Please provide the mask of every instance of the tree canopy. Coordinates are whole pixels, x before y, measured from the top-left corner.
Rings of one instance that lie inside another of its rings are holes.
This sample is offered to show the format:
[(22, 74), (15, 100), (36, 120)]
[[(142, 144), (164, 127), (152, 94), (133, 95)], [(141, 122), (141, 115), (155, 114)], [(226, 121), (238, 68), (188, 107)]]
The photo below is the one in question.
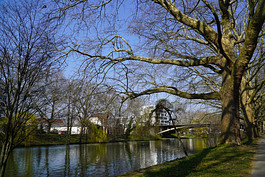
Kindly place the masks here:
[[(120, 68), (121, 72), (115, 75), (121, 77), (123, 92), (130, 98), (135, 98), (139, 96), (163, 92), (190, 99), (220, 100), (222, 105), (222, 131), (220, 143), (232, 143), (240, 144), (239, 119), (239, 107), (241, 81), (251, 64), (255, 63), (257, 56), (263, 57), (263, 53), (257, 52), (256, 48), (261, 42), (264, 36), (265, 1), (214, 1), (176, 1), (164, 0), (142, 1), (131, 1), (127, 3), (123, 1), (69, 1), (65, 2), (59, 1), (57, 11), (53, 11), (52, 15), (61, 19), (69, 14), (74, 15), (74, 20), (84, 24), (90, 24), (89, 30), (95, 27), (96, 37), (88, 37), (83, 41), (64, 49), (64, 54), (68, 55), (74, 51), (85, 57), (88, 65), (100, 68)], [(127, 21), (118, 15), (124, 12), (128, 12)], [(167, 68), (169, 72), (161, 72), (163, 67)], [(130, 84), (133, 80), (137, 82), (137, 86)], [(136, 72), (140, 77), (135, 80)], [(130, 34), (124, 33), (125, 28)]]

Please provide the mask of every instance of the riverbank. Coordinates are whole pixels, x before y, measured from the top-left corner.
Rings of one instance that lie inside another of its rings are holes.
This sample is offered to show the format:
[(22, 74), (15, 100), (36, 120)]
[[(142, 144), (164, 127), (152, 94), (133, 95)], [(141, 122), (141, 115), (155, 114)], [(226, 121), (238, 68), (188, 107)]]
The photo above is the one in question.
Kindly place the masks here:
[(150, 176), (162, 177), (169, 176), (171, 177), (176, 176), (180, 177), (181, 176), (251, 176), (252, 163), (257, 147), (257, 141), (250, 143), (245, 143), (241, 146), (221, 145), (203, 150), (202, 152), (192, 155), (188, 158), (176, 160), (139, 170), (129, 173), (122, 175), (123, 176), (131, 177), (132, 176), (145, 176), (152, 177)]
[[(42, 146), (59, 145), (63, 145), (67, 144), (68, 135), (64, 134), (42, 134), (38, 135), (35, 135), (31, 137), (30, 137), (19, 146), (20, 147)], [(155, 137), (144, 137), (141, 139), (126, 139), (122, 137), (112, 137), (110, 136), (106, 138), (107, 139), (101, 141), (95, 140), (95, 139), (88, 136), (86, 138), (85, 134), (83, 138), (82, 137), (82, 142), (81, 144), (94, 143), (103, 143), (118, 142), (133, 141), (152, 140), (157, 140), (161, 138)], [(71, 135), (70, 138), (69, 144), (80, 144), (80, 135)]]

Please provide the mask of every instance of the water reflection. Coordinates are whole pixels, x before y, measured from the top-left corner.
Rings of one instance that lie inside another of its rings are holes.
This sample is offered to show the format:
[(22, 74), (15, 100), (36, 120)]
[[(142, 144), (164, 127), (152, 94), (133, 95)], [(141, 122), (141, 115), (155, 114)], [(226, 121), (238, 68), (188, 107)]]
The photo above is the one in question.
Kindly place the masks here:
[[(181, 149), (180, 143), (174, 139), (161, 141), (151, 141), (131, 142), (119, 143), (97, 144), (75, 145), (42, 147), (24, 148), (18, 148), (11, 154), (6, 172), (6, 176), (83, 176), (116, 176), (138, 169), (172, 160), (178, 158), (184, 157), (184, 154)], [(189, 153), (194, 153), (201, 150), (206, 147), (205, 143), (200, 139), (190, 139), (184, 141)]]

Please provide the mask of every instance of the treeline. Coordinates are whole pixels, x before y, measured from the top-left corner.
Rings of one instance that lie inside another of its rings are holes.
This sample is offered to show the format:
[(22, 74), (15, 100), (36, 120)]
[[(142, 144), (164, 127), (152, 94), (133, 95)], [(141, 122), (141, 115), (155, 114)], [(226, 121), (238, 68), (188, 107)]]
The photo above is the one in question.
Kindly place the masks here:
[[(0, 75), (1, 105), (0, 134), (2, 147), (0, 157), (0, 176), (4, 175), (5, 167), (10, 153), (32, 133), (33, 129), (25, 129), (26, 125), (32, 123), (33, 118), (40, 117), (46, 119), (48, 123), (48, 133), (52, 122), (56, 118), (64, 118), (70, 127), (74, 117), (82, 122), (93, 113), (99, 112), (110, 113), (115, 116), (130, 117), (136, 117), (140, 110), (133, 107), (139, 108), (143, 103), (143, 96), (162, 94), (164, 98), (171, 95), (191, 100), (196, 100), (200, 104), (209, 105), (205, 112), (212, 112), (221, 115), (219, 144), (241, 144), (242, 136), (241, 130), (244, 129), (250, 142), (260, 135), (264, 118), (265, 101), (264, 42), (265, 1), (222, 1), (214, 2), (205, 0), (201, 1), (174, 1), (164, 0), (142, 1), (127, 1), (49, 0), (39, 1), (25, 0), (23, 1), (0, 1)], [(66, 79), (62, 74), (63, 66), (69, 59), (77, 61), (79, 69), (76, 76)], [(85, 123), (81, 123), (81, 130), (83, 135)], [(124, 130), (127, 137), (132, 128)], [(138, 130), (145, 133), (144, 128)]]

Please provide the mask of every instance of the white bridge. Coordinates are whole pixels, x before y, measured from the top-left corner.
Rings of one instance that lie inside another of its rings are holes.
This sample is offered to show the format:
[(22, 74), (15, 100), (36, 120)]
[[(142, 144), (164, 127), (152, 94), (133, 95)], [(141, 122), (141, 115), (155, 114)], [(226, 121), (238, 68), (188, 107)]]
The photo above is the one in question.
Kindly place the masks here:
[(175, 127), (172, 125), (163, 125), (159, 126), (160, 130), (161, 131), (157, 133), (158, 135), (162, 135), (162, 134), (177, 130), (185, 129), (194, 128), (209, 127), (216, 125), (214, 124), (185, 124), (181, 125), (175, 125)]

